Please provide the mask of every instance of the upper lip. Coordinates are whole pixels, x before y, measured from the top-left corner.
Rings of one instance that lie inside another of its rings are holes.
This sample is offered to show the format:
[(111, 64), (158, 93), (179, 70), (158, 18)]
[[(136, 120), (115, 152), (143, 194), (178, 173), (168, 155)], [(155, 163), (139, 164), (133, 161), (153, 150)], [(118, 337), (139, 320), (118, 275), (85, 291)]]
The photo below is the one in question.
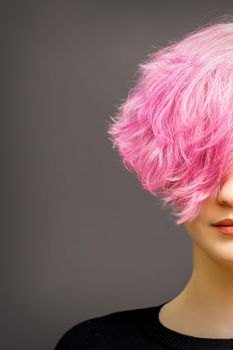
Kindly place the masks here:
[(214, 224), (216, 226), (233, 226), (233, 219), (226, 219), (219, 221)]

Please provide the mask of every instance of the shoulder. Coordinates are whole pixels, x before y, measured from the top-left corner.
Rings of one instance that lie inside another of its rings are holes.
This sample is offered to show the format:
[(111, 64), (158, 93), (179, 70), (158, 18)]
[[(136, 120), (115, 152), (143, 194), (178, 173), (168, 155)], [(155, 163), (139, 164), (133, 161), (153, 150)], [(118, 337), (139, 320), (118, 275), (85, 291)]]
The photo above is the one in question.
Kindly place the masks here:
[(63, 335), (56, 346), (54, 350), (84, 350), (95, 349), (108, 350), (117, 348), (122, 340), (125, 343), (129, 342), (132, 337), (137, 337), (138, 332), (137, 328), (138, 326), (138, 322), (149, 308), (139, 308), (137, 309), (130, 309), (118, 311), (85, 320), (75, 325), (63, 334)]

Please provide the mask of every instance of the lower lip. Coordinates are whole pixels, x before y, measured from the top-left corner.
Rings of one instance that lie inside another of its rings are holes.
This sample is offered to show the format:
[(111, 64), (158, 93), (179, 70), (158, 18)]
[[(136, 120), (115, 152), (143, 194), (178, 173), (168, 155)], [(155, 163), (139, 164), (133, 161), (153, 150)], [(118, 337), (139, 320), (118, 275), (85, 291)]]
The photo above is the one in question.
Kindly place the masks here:
[(215, 226), (217, 229), (226, 235), (233, 236), (233, 226)]

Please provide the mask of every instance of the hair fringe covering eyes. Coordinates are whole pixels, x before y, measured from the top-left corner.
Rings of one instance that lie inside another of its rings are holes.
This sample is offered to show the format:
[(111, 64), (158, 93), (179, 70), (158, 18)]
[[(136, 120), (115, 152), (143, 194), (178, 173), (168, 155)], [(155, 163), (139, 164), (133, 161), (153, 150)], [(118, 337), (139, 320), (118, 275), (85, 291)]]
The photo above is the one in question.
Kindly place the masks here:
[(213, 23), (207, 24), (188, 34), (181, 39), (148, 55), (146, 59), (138, 65), (139, 77), (135, 85), (130, 91), (126, 99), (118, 106), (116, 114), (109, 123), (107, 132), (112, 143), (113, 149), (117, 149), (123, 164), (129, 171), (135, 173), (143, 188), (155, 196), (159, 196), (163, 207), (169, 203), (172, 207), (172, 213), (176, 218), (177, 225), (189, 220), (193, 220), (199, 213), (201, 203), (210, 196), (215, 198), (218, 194), (224, 178), (232, 170), (233, 160), (233, 144), (232, 140), (233, 130), (233, 15), (225, 15)]

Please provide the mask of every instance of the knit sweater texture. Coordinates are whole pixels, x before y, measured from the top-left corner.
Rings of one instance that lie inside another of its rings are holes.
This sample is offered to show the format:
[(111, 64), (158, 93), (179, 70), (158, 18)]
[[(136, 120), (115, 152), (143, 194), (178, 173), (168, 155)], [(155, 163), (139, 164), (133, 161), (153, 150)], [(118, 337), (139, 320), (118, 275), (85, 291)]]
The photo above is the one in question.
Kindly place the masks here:
[(180, 333), (168, 328), (161, 323), (159, 319), (159, 310), (167, 301), (161, 304), (144, 308), (130, 309), (118, 311), (97, 317), (85, 320), (77, 324), (64, 333), (56, 345), (55, 350), (163, 350), (167, 349), (186, 350), (233, 350), (233, 338), (204, 338), (192, 336)]

